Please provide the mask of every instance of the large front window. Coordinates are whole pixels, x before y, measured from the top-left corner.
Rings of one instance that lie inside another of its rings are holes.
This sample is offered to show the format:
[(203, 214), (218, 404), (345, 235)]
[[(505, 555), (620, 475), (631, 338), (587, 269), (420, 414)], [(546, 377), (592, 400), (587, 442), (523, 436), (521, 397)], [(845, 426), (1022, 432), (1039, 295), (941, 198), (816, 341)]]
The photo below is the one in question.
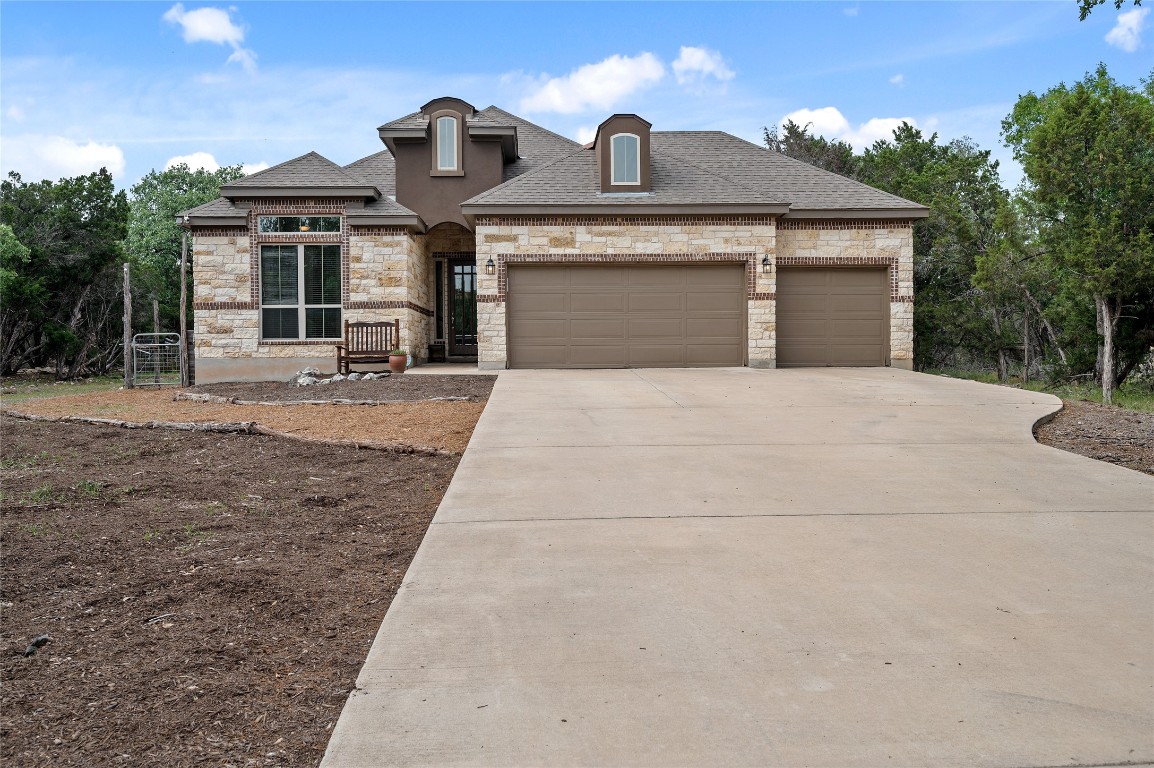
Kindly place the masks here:
[(340, 245), (262, 245), (260, 251), (261, 307), (261, 337), (270, 340), (295, 339), (337, 339), (341, 337), (341, 298)]
[(638, 136), (630, 134), (618, 134), (611, 137), (610, 141), (611, 157), (611, 183), (615, 185), (620, 184), (640, 184), (640, 177), (639, 148), (640, 140)]
[(258, 222), (259, 233), (337, 232), (341, 230), (341, 216), (260, 216)]

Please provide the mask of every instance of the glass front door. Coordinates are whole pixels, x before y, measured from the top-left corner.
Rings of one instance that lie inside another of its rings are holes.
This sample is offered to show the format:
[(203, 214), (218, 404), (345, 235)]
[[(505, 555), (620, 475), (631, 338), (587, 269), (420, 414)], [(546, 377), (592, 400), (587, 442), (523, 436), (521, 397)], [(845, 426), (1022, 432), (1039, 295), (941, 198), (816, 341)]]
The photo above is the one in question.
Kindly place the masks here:
[(455, 357), (476, 357), (478, 353), (477, 338), (477, 275), (475, 259), (467, 261), (450, 261), (449, 287), (450, 291), (449, 345), (448, 354)]

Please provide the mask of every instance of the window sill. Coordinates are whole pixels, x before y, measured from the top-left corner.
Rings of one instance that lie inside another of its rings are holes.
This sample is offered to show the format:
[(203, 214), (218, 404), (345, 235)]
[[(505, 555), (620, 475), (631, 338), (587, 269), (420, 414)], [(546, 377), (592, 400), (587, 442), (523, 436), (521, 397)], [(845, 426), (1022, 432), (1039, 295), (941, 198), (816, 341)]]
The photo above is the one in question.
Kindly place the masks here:
[(324, 345), (326, 346), (343, 343), (343, 338), (335, 338), (331, 339), (261, 339), (257, 346), (300, 346), (313, 345), (317, 346)]
[(464, 176), (465, 172), (462, 170), (437, 170), (435, 169), (430, 171), (430, 176), (433, 177), (458, 176)]

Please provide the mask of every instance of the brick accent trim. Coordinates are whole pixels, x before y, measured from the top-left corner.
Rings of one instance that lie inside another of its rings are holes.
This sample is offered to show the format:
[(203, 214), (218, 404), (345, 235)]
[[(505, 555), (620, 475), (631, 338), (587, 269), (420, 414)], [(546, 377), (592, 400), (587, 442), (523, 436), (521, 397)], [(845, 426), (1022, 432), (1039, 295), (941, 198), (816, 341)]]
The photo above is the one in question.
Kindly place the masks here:
[(477, 216), (476, 226), (662, 226), (724, 224), (752, 226), (773, 225), (777, 217), (771, 215), (755, 216), (727, 215), (647, 215), (640, 213), (636, 215), (543, 215)]
[(776, 301), (776, 294), (773, 292), (751, 292), (748, 297), (748, 300), (753, 301)]
[(383, 236), (396, 236), (408, 234), (406, 227), (394, 226), (359, 225), (354, 222), (348, 223), (348, 229), (354, 234), (364, 236), (380, 235)]
[(498, 290), (496, 294), (478, 294), (478, 303), (502, 303), (506, 301), (508, 280), (507, 271), (508, 264), (577, 264), (588, 263), (605, 264), (685, 264), (718, 263), (745, 264), (746, 292), (749, 297), (755, 293), (757, 269), (762, 255), (760, 252), (722, 253), (668, 252), (664, 253), (628, 254), (494, 254), (497, 267)]
[(899, 261), (898, 257), (867, 256), (857, 257), (823, 257), (781, 256), (776, 259), (776, 267), (807, 266), (853, 267), (864, 266), (887, 266), (891, 291), (890, 296), (890, 302), (912, 303), (913, 297), (900, 295), (898, 277)]
[(251, 302), (217, 302), (213, 301), (201, 302), (193, 301), (193, 310), (251, 310), (259, 308)]
[(435, 251), (430, 254), (430, 258), (457, 259), (468, 257), (476, 257), (476, 251), (471, 251), (451, 252)]
[(345, 305), (350, 294), (350, 262), (349, 245), (350, 229), (347, 218), (343, 218), (341, 231), (337, 233), (259, 233), (258, 216), (340, 215), (344, 217), (347, 199), (303, 199), (291, 198), (280, 200), (253, 200), (248, 215), (248, 231), (250, 242), (250, 299), (255, 308), (260, 306), (260, 246), (266, 244), (338, 244), (340, 248), (341, 278), (341, 304)]
[(426, 316), (431, 317), (436, 313), (433, 310), (423, 307), (413, 302), (398, 300), (373, 300), (371, 301), (346, 301), (342, 306), (346, 309), (404, 309), (414, 311)]
[(247, 227), (243, 226), (194, 227), (190, 230), (193, 237), (240, 237), (247, 236), (248, 232)]
[(862, 229), (910, 229), (913, 223), (909, 220), (849, 220), (827, 219), (783, 219), (777, 223), (777, 228), (781, 230), (839, 230)]
[(283, 340), (265, 340), (263, 339), (258, 342), (258, 347), (263, 346), (333, 346), (341, 341), (341, 339), (331, 339), (327, 340), (307, 339), (293, 340), (289, 339)]

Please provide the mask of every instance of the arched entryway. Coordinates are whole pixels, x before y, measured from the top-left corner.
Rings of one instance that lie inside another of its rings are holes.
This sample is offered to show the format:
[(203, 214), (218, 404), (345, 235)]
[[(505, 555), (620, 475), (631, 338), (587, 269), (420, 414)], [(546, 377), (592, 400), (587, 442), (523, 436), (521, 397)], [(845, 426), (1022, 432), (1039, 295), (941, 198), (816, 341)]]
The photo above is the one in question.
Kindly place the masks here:
[(446, 360), (453, 362), (476, 362), (478, 353), (477, 328), (477, 271), (474, 233), (459, 224), (448, 222), (433, 226), (426, 235), (426, 248), (431, 257), (435, 298), (434, 335), (433, 352), (444, 354)]

